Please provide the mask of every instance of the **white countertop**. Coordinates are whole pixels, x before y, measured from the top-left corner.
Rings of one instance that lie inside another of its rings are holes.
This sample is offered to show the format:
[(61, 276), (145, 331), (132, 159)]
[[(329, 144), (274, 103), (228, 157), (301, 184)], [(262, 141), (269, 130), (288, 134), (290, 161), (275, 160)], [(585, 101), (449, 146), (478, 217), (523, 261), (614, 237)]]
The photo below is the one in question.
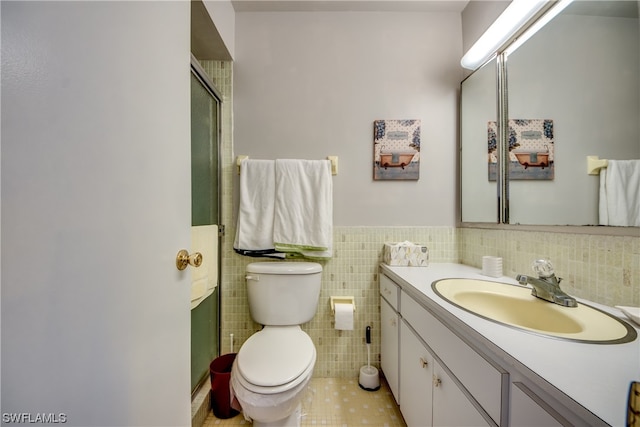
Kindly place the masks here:
[[(426, 267), (395, 267), (382, 264), (382, 271), (404, 288), (410, 286), (409, 295), (422, 297), (422, 303), (439, 305), (512, 357), (606, 422), (614, 426), (624, 426), (626, 422), (627, 395), (631, 381), (640, 381), (640, 338), (626, 344), (593, 344), (569, 341), (531, 333), (486, 320), (453, 305), (436, 295), (431, 286), (432, 282), (445, 278), (471, 278), (516, 284), (516, 279), (508, 277), (494, 278), (481, 275), (479, 269), (465, 265), (449, 263), (433, 263)], [(640, 329), (630, 321), (617, 309), (577, 298), (579, 302), (584, 302), (622, 319), (633, 326), (640, 333)]]

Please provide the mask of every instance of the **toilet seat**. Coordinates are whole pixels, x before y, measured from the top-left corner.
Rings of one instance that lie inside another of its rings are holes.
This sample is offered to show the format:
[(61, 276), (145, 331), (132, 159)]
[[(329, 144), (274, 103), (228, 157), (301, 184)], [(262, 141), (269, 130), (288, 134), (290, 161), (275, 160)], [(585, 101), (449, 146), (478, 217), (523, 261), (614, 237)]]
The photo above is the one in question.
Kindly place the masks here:
[(251, 336), (242, 346), (237, 356), (238, 380), (249, 390), (263, 394), (272, 394), (279, 393), (293, 388), (305, 380), (312, 372), (316, 358), (316, 351), (311, 338), (296, 324), (295, 326), (269, 326)]

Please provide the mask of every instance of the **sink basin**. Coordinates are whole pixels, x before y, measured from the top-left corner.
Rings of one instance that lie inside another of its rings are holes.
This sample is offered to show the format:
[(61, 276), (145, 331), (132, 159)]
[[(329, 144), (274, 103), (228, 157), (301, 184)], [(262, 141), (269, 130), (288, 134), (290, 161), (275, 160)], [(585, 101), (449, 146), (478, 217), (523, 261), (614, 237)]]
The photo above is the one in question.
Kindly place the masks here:
[(625, 322), (598, 309), (579, 302), (577, 307), (565, 307), (539, 299), (531, 295), (531, 288), (503, 283), (474, 279), (443, 279), (433, 283), (432, 288), (441, 298), (460, 308), (485, 319), (530, 332), (568, 340), (604, 344), (612, 344), (630, 342), (637, 338), (636, 330)]

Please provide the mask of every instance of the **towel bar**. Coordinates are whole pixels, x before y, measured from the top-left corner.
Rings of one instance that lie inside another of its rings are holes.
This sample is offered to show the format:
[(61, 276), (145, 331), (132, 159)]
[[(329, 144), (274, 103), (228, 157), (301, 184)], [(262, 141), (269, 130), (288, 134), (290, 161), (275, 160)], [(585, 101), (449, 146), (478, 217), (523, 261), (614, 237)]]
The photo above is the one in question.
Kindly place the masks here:
[(587, 171), (589, 175), (599, 175), (600, 169), (608, 167), (608, 160), (604, 159), (599, 159), (598, 156), (587, 156)]
[[(338, 156), (327, 156), (327, 160), (331, 160), (331, 174), (335, 176), (336, 175), (338, 174)], [(236, 159), (237, 173), (240, 174), (241, 161), (249, 157), (246, 155), (238, 155)]]

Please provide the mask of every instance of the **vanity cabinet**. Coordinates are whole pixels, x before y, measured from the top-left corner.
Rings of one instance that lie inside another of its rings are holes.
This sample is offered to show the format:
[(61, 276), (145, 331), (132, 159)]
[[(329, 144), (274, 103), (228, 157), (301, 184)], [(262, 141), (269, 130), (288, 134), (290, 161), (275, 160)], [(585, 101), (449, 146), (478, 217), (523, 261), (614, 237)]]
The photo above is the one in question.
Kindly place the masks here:
[(408, 426), (450, 425), (463, 426), (500, 425), (506, 416), (502, 408), (502, 401), (508, 390), (508, 374), (494, 366), (477, 353), (385, 275), (380, 274), (381, 309), (381, 367)]
[(465, 394), (456, 382), (433, 356), (427, 347), (404, 320), (401, 324), (400, 340), (402, 344), (400, 358), (401, 362), (400, 379), (402, 402), (400, 409), (408, 426), (472, 426), (476, 427), (493, 425), (488, 423)]
[(381, 341), (383, 344), (381, 347), (381, 367), (393, 395), (397, 403), (400, 404), (399, 381), (399, 335), (400, 317), (397, 310), (397, 306), (399, 289), (394, 283), (385, 276), (381, 276), (380, 283), (380, 290), (381, 298), (380, 302), (381, 310)]
[[(629, 381), (638, 375), (640, 348), (636, 342), (604, 346), (597, 346), (551, 339), (495, 325), (439, 302), (430, 284), (445, 277), (476, 278), (478, 269), (457, 264), (441, 264), (427, 268), (381, 267), (381, 290), (390, 298), (382, 297), (383, 319), (391, 314), (399, 326), (391, 328), (392, 333), (383, 334), (381, 343), (385, 376), (391, 371), (394, 384), (398, 383), (400, 409), (409, 426), (501, 426), (505, 427), (595, 426), (624, 425), (627, 414), (626, 401)], [(612, 361), (606, 369), (592, 369), (603, 360)], [(573, 363), (557, 365), (558, 354)], [(566, 376), (555, 375), (560, 368)]]
[[(401, 314), (405, 322), (412, 327), (433, 353), (436, 362), (440, 364), (444, 373), (451, 372), (452, 379), (451, 384), (460, 383), (460, 392), (468, 397), (462, 400), (465, 405), (456, 400), (452, 405), (461, 407), (466, 406), (466, 401), (471, 401), (477, 409), (473, 412), (482, 416), (489, 421), (483, 425), (502, 425), (502, 421), (506, 419), (506, 413), (503, 409), (502, 404), (507, 395), (509, 377), (507, 372), (495, 366), (474, 350), (404, 291), (401, 291)], [(404, 342), (401, 337), (400, 353), (404, 352)], [(440, 380), (445, 376), (441, 374)]]

